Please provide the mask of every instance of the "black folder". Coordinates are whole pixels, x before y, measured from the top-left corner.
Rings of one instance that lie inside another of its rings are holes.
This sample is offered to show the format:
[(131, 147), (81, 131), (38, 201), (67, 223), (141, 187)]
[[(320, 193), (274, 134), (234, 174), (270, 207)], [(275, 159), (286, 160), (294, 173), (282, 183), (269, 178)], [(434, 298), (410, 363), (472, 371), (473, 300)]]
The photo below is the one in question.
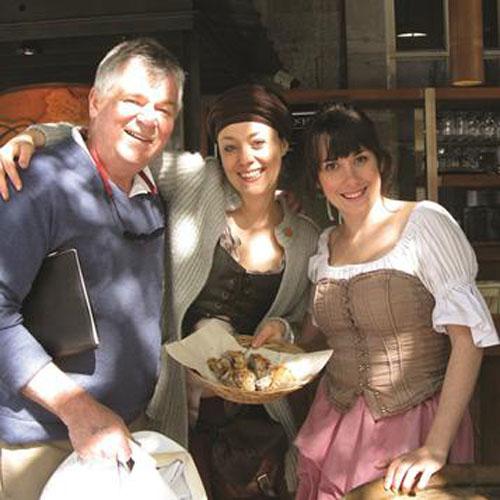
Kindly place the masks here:
[(25, 299), (22, 306), (23, 324), (40, 343), (50, 355), (56, 358), (77, 354), (98, 347), (99, 341), (90, 303), (76, 249), (68, 249), (58, 252), (54, 252), (45, 258), (28, 295)]

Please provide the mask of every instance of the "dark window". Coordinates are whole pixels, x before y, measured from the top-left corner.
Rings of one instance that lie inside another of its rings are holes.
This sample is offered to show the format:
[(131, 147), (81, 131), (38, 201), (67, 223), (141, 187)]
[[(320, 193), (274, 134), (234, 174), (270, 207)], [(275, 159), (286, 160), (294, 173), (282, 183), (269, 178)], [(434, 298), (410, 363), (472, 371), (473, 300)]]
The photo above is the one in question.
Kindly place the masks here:
[(498, 41), (497, 0), (483, 0), (482, 4), (483, 10), (483, 46), (486, 48), (498, 48)]
[[(445, 40), (443, 0), (395, 0), (396, 34), (396, 47), (398, 51), (415, 50), (437, 50), (445, 48)], [(483, 0), (482, 4), (483, 14), (483, 47), (488, 48), (499, 48), (498, 27), (498, 0)]]
[(396, 46), (397, 50), (428, 50), (445, 49), (443, 0), (395, 0), (396, 34)]

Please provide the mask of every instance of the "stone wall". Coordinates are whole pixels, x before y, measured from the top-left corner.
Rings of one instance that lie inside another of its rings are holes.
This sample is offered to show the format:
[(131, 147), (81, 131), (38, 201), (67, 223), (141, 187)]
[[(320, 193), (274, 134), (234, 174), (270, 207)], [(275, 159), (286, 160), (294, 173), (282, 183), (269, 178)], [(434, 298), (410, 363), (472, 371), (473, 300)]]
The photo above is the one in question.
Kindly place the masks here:
[(263, 23), (285, 69), (300, 82), (301, 87), (308, 88), (337, 88), (341, 79), (340, 71), (341, 65), (341, 13), (340, 0), (253, 0), (254, 5), (259, 12)]

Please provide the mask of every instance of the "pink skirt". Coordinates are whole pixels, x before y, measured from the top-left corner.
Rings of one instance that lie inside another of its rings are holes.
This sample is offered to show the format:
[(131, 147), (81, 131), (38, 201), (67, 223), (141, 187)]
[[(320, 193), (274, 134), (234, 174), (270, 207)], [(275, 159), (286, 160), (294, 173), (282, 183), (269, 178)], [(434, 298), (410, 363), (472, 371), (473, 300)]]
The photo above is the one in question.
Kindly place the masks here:
[[(309, 414), (296, 439), (295, 443), (299, 450), (298, 478), (299, 482), (296, 500), (326, 500), (339, 499), (354, 487), (384, 476), (384, 470), (376, 466), (401, 454), (422, 446), (429, 431), (438, 407), (439, 393), (428, 399), (405, 413), (382, 419), (375, 423), (363, 398), (359, 397), (351, 410), (345, 414), (341, 413), (328, 401), (324, 379), (320, 384)], [(463, 419), (448, 458), (448, 463), (473, 463), (474, 452), (473, 429), (468, 411)]]

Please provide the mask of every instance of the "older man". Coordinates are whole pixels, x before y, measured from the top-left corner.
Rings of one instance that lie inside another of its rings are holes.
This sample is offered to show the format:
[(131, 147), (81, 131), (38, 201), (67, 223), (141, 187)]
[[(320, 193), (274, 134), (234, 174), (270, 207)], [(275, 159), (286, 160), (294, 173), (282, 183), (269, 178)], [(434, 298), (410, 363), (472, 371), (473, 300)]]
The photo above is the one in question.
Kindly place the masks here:
[[(172, 132), (176, 115), (180, 107), (184, 74), (175, 60), (161, 45), (147, 38), (121, 43), (110, 51), (100, 63), (89, 99), (90, 124), (87, 131), (74, 129), (71, 138), (52, 148), (47, 148), (34, 157), (31, 168), (23, 174), (23, 183), (32, 186), (28, 196), (13, 194), (10, 207), (0, 206), (0, 226), (7, 237), (0, 238), (0, 498), (8, 500), (36, 500), (52, 471), (73, 449), (83, 457), (104, 457), (125, 462), (130, 458), (128, 426), (141, 416), (151, 396), (158, 374), (161, 342), (160, 321), (163, 269), (164, 217), (154, 182), (146, 164), (163, 149)], [(54, 361), (23, 324), (21, 305), (30, 288), (45, 257), (51, 252), (71, 248), (77, 249), (94, 313), (101, 344), (94, 350)]]

